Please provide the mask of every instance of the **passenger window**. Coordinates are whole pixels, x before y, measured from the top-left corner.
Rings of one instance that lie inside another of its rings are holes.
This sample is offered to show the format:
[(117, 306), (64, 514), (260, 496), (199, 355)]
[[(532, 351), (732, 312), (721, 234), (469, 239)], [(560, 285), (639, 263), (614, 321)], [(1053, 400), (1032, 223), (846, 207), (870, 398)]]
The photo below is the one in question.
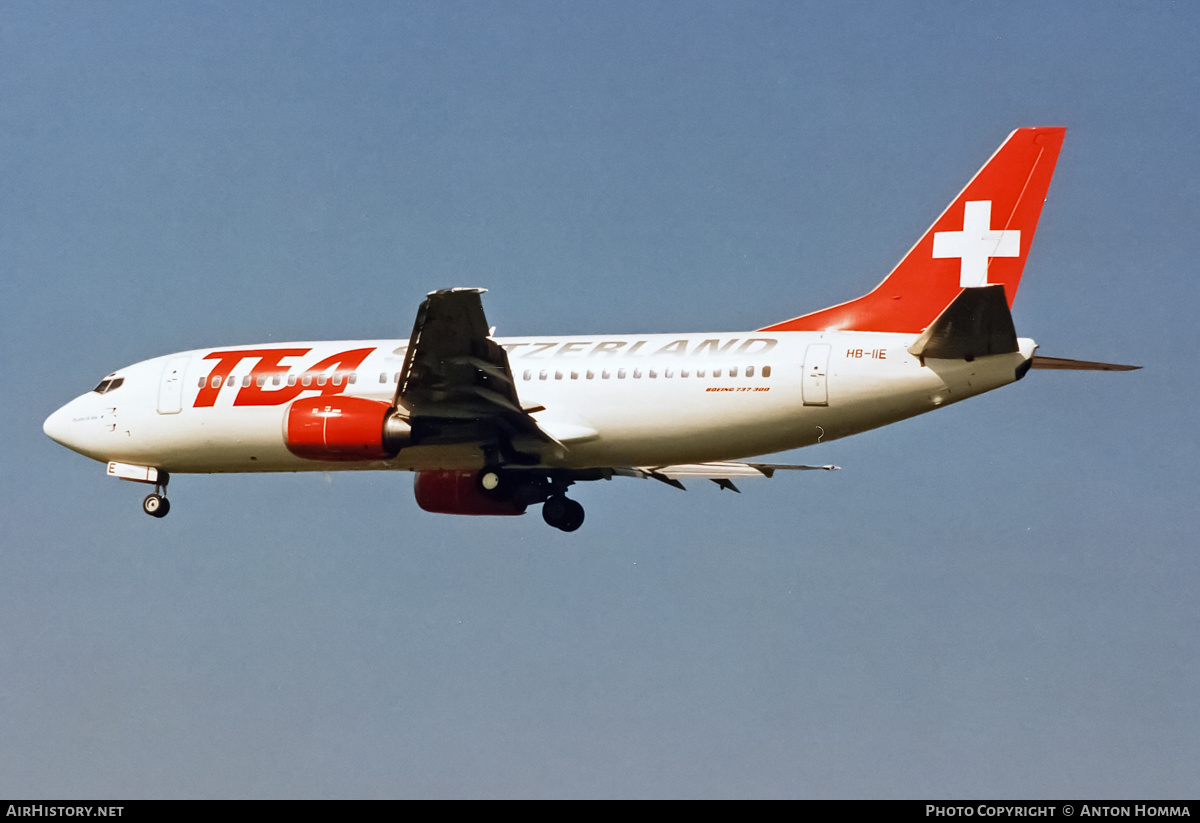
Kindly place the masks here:
[(554, 374), (555, 380), (562, 380), (563, 378), (563, 373), (560, 371), (555, 370), (555, 376)]
[(633, 379), (639, 379), (642, 377), (642, 373), (640, 369), (635, 368), (633, 372)]
[[(206, 384), (207, 379), (205, 376), (201, 376), (198, 380), (198, 388), (204, 388)], [(99, 391), (99, 385), (96, 390)]]
[(251, 379), (249, 375), (247, 375), (242, 378), (242, 388), (249, 387)]
[(586, 373), (586, 380), (590, 380), (594, 379), (594, 372), (591, 370), (587, 370)]
[(213, 376), (211, 383), (211, 388), (215, 389), (219, 389), (221, 386), (221, 378), (218, 376)]
[(648, 377), (652, 379), (658, 378), (657, 377), (657, 373), (655, 370), (651, 369), (648, 373)]
[(771, 375), (771, 366), (763, 366), (762, 373), (763, 378), (769, 378)]
[(235, 384), (236, 378), (232, 376), (227, 377), (224, 385), (229, 386), (234, 386)]
[(528, 381), (532, 379), (532, 370), (525, 370), (523, 373), (523, 380)]
[(281, 378), (279, 374), (272, 375), (272, 382), (271, 380), (273, 386), (279, 386), (281, 383)]
[(664, 378), (669, 379), (673, 377), (673, 370), (671, 369), (666, 369), (664, 372)]
[(748, 366), (746, 369), (746, 377), (754, 377), (755, 373), (755, 366)]
[(539, 371), (539, 380), (545, 381), (548, 377), (548, 371), (543, 369)]
[(265, 386), (266, 380), (266, 375), (259, 375), (256, 379), (256, 383), (259, 388)]
[(688, 378), (689, 376), (689, 370), (685, 369), (683, 369), (680, 373), (680, 377), (683, 378)]
[(700, 369), (696, 371), (696, 376), (699, 378), (704, 378), (706, 374), (706, 370), (704, 369)]
[(712, 375), (714, 378), (718, 378), (722, 376), (722, 369), (718, 368), (713, 370), (713, 375)]
[(302, 377), (301, 382), (303, 387), (309, 387), (312, 382), (312, 378), (310, 374), (306, 374)]
[(287, 378), (287, 385), (290, 387), (294, 387), (297, 382), (297, 378), (295, 374), (289, 374)]
[(322, 374), (317, 376), (317, 382), (316, 380), (318, 386), (325, 386), (328, 379), (326, 375)]
[(379, 379), (379, 383), (384, 385), (387, 381), (387, 377), (386, 373), (380, 373)]
[(731, 367), (729, 371), (729, 376), (732, 378), (736, 378), (738, 375), (738, 367)]
[(579, 375), (578, 372), (574, 370), (570, 372), (570, 379), (573, 380), (577, 380)]
[(617, 379), (625, 379), (626, 375), (626, 370), (622, 368), (618, 370), (617, 375)]
[(356, 372), (351, 372), (347, 379), (348, 384), (356, 384)]
[(335, 373), (332, 377), (331, 382), (333, 386), (340, 386), (342, 382), (342, 373)]
[(610, 374), (609, 370), (605, 369), (606, 370), (602, 370), (601, 377), (605, 380), (610, 379)]

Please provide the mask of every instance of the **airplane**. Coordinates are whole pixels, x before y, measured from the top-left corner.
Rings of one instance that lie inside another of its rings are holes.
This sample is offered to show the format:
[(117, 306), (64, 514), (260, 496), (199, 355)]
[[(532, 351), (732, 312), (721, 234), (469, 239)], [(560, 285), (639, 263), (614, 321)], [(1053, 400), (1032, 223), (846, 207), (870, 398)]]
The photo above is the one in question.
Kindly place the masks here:
[(243, 345), (188, 351), (150, 359), (110, 373), (91, 391), (67, 403), (45, 419), (44, 430), (54, 441), (106, 465), (108, 476), (155, 486), (142, 503), (145, 513), (162, 518), (171, 508), (165, 492), (172, 474), (194, 473), (395, 470), (415, 472), (415, 500), (425, 511), (461, 515), (519, 515), (538, 504), (548, 525), (570, 533), (584, 522), (584, 507), (565, 495), (572, 484), (622, 476), (650, 478), (684, 489), (683, 480), (706, 479), (735, 492), (737, 479), (837, 467), (751, 463), (746, 458), (826, 442), (900, 421), (1018, 381), (1031, 369), (1129, 370), (1139, 367), (1039, 356), (1034, 340), (1016, 337), (1011, 310), (1065, 134), (1065, 128), (1022, 128), (1013, 132), (881, 283), (860, 298), (750, 331), (496, 338), (484, 315), (479, 287), (432, 291), (421, 304), (409, 339)]

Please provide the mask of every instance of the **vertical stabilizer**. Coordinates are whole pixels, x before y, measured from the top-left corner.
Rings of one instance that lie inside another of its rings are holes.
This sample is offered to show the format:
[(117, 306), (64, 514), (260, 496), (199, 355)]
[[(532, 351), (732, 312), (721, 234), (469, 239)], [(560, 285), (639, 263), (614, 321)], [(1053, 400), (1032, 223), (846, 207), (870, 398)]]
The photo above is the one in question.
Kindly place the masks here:
[(764, 328), (763, 331), (844, 330), (919, 333), (929, 326), (964, 289), (1002, 284), (1008, 307), (1012, 306), (1065, 134), (1065, 128), (1024, 128), (1015, 130), (880, 285), (861, 298)]

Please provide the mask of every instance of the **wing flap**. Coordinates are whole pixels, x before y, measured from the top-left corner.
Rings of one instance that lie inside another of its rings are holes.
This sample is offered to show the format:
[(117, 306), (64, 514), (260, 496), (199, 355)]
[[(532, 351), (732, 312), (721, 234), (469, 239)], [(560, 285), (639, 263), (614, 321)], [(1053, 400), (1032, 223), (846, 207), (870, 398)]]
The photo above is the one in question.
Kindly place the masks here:
[(830, 471), (839, 470), (840, 466), (830, 465), (817, 466), (736, 462), (714, 462), (699, 464), (684, 464), (661, 466), (630, 467), (613, 469), (613, 474), (624, 476), (651, 478), (683, 490), (682, 479), (707, 479), (716, 482), (719, 486), (737, 491), (730, 481), (736, 478), (757, 477), (772, 477), (776, 471)]

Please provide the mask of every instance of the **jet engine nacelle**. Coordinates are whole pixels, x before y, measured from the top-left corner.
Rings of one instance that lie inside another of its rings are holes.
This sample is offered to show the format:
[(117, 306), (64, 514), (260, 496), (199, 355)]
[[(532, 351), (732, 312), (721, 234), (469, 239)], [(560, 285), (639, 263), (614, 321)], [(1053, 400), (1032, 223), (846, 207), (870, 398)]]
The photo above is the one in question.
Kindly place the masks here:
[(478, 472), (438, 470), (417, 472), (414, 482), (414, 491), (417, 503), (424, 510), (429, 512), (464, 515), (519, 515), (525, 512), (526, 504), (510, 498), (491, 496), (480, 488), (477, 480)]
[(317, 396), (295, 400), (289, 407), (285, 420), (285, 444), (291, 452), (302, 458), (325, 461), (359, 461), (394, 458), (401, 448), (411, 442), (411, 431), (407, 423), (397, 416), (393, 407), (386, 402), (351, 396)]

